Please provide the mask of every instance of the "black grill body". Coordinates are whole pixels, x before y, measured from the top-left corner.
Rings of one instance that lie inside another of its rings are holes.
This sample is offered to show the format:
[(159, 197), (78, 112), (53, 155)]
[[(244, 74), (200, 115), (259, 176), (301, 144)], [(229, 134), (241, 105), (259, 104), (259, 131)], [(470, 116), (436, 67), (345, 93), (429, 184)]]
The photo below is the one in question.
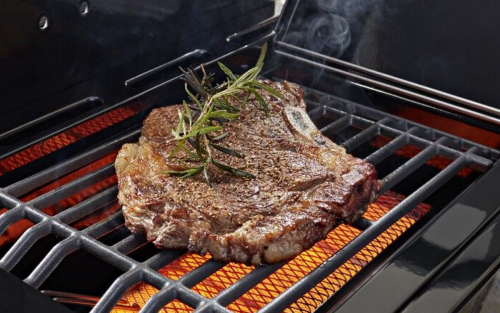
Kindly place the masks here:
[[(354, 226), (361, 231), (361, 235), (263, 308), (262, 312), (281, 312), (422, 201), (432, 204), (433, 210), (322, 305), (317, 312), (453, 311), (466, 308), (481, 285), (493, 275), (500, 259), (498, 230), (500, 195), (497, 191), (500, 179), (499, 150), (397, 117), (400, 107), (414, 107), (498, 132), (495, 111), (475, 108), (475, 103), (446, 95), (449, 90), (428, 90), (416, 82), (388, 77), (347, 61), (347, 55), (357, 56), (352, 47), (340, 53), (337, 46), (308, 46), (289, 39), (298, 22), (318, 14), (320, 0), (313, 7), (300, 1), (288, 1), (277, 27), (273, 7), (266, 1), (249, 4), (245, 1), (217, 1), (212, 8), (196, 1), (190, 5), (172, 0), (168, 6), (155, 1), (148, 1), (139, 8), (126, 8), (113, 2), (91, 3), (89, 16), (79, 16), (78, 7), (65, 2), (31, 10), (47, 17), (51, 24), (44, 31), (34, 26), (27, 31), (37, 44), (20, 48), (27, 53), (46, 53), (47, 62), (21, 55), (19, 62), (26, 70), (4, 72), (1, 81), (13, 80), (2, 92), (9, 103), (18, 103), (14, 108), (1, 104), (8, 122), (2, 132), (2, 157), (7, 157), (26, 147), (109, 110), (134, 102), (141, 105), (141, 113), (0, 177), (0, 201), (9, 211), (0, 216), (0, 232), (22, 218), (34, 223), (0, 260), (0, 268), (21, 275), (24, 282), (37, 289), (53, 285), (79, 286), (89, 293), (103, 296), (91, 312), (106, 312), (113, 308), (125, 291), (137, 282), (144, 281), (160, 290), (144, 307), (142, 312), (155, 312), (174, 299), (187, 303), (198, 312), (228, 312), (226, 306), (285, 264), (259, 267), (212, 299), (208, 299), (190, 290), (193, 286), (223, 267), (223, 263), (208, 261), (176, 282), (161, 275), (156, 271), (182, 255), (183, 251), (154, 251), (152, 256), (140, 261), (130, 255), (146, 241), (127, 232), (113, 244), (107, 244), (100, 239), (124, 224), (120, 211), (82, 230), (73, 229), (72, 223), (116, 200), (117, 186), (112, 187), (54, 216), (46, 215), (41, 209), (114, 174), (113, 164), (108, 165), (27, 202), (20, 201), (21, 196), (99, 159), (128, 142), (138, 140), (142, 120), (152, 108), (178, 102), (183, 99), (183, 86), (176, 68), (206, 62), (208, 70), (217, 72), (215, 61), (220, 60), (239, 74), (254, 62), (263, 42), (272, 42), (272, 49), (266, 60), (265, 77), (293, 81), (304, 86), (310, 116), (328, 136), (354, 154), (376, 165), (385, 190), (396, 190), (406, 196), (405, 200), (376, 222), (361, 218)], [(18, 266), (38, 241), (50, 235), (58, 236), (57, 242), (40, 258), (34, 270), (24, 271)], [(405, 145), (417, 146), (422, 152), (400, 164), (390, 157)], [(61, 262), (76, 252), (84, 252), (99, 260), (92, 269), (85, 257), (70, 265)], [(449, 159), (451, 164), (439, 171), (429, 171), (425, 163), (437, 156)], [(84, 35), (76, 36), (77, 31), (60, 26), (77, 18), (88, 24)], [(380, 134), (392, 140), (379, 149), (368, 150), (365, 143)], [(55, 47), (43, 40), (60, 32), (68, 35), (52, 40), (63, 47), (62, 57), (51, 53)], [(456, 174), (468, 167), (475, 173), (468, 179), (456, 179)], [(72, 278), (51, 276), (60, 270), (60, 266), (67, 266)], [(94, 12), (107, 27), (100, 32), (92, 17)], [(365, 28), (353, 27), (352, 42), (361, 43), (355, 35)], [(41, 120), (21, 114), (34, 109)], [(436, 298), (437, 290), (447, 290), (447, 297)], [(228, 8), (226, 18), (219, 17), (220, 7)], [(46, 80), (41, 78), (46, 71), (55, 76)], [(169, 36), (174, 30), (188, 35)], [(22, 96), (24, 90), (35, 90), (32, 94)], [(24, 71), (33, 73), (28, 82)], [(488, 252), (478, 257), (477, 250)], [(65, 60), (54, 67), (57, 59)], [(102, 284), (94, 283), (97, 275)]]

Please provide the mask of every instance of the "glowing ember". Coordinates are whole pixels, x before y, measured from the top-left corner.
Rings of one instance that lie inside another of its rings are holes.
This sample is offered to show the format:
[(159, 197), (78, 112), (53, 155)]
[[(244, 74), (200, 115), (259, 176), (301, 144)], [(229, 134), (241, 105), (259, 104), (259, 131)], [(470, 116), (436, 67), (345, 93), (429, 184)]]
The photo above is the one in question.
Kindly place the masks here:
[[(228, 306), (233, 312), (256, 312), (284, 291), (313, 270), (360, 234), (359, 230), (348, 225), (340, 225), (323, 240), (298, 256)], [(288, 308), (287, 312), (312, 312), (343, 286), (363, 268), (407, 230), (429, 210), (429, 206), (422, 204), (392, 226)], [(111, 111), (93, 120), (84, 123), (12, 156), (0, 161), (0, 175), (17, 168), (123, 120), (140, 111), (138, 107), (132, 105)], [(194, 291), (207, 298), (212, 298), (251, 272), (255, 267), (234, 263), (230, 263), (194, 287)], [(51, 215), (56, 214), (116, 184), (116, 177), (112, 176), (65, 199), (42, 210)], [(186, 254), (158, 271), (170, 279), (178, 279), (207, 261), (211, 257), (192, 254)], [(28, 201), (114, 161), (114, 153), (79, 170), (69, 174), (23, 197), (22, 201)], [(390, 191), (371, 204), (364, 215), (366, 219), (376, 221), (403, 200), (403, 196)], [(145, 283), (140, 283), (129, 289), (123, 298), (131, 305), (143, 306), (158, 290)], [(0, 239), (0, 245), (17, 239), (32, 223), (27, 220), (23, 220), (10, 226)], [(102, 212), (97, 212), (77, 222), (73, 227), (80, 229), (92, 224), (119, 209), (116, 203)], [(163, 308), (160, 312), (193, 312), (192, 308), (176, 299)], [(422, 151), (416, 147), (406, 146), (395, 153), (400, 156), (409, 159)], [(451, 163), (449, 159), (436, 157), (428, 161), (429, 165), (441, 170)], [(377, 149), (387, 143), (392, 139), (379, 136), (370, 143)], [(471, 169), (464, 169), (458, 175), (466, 177)], [(123, 313), (128, 311), (114, 309), (113, 313)]]
[[(299, 255), (227, 307), (235, 312), (256, 312), (288, 288), (310, 272), (360, 234), (359, 230), (347, 225), (340, 225), (328, 235), (326, 239), (318, 243), (312, 248)], [(348, 262), (344, 264), (290, 307), (287, 311), (294, 312), (312, 312), (337, 291), (358, 272), (415, 223), (422, 216), (431, 208), (424, 204), (414, 209), (412, 213), (401, 219), (362, 250)], [(231, 285), (252, 271), (254, 267), (241, 264), (230, 263), (194, 287), (192, 289), (205, 297), (212, 298)], [(177, 279), (198, 267), (210, 258), (209, 256), (201, 256), (194, 254), (186, 254), (158, 271), (171, 279)], [(405, 198), (390, 191), (378, 198), (376, 203), (370, 205), (364, 217), (371, 220), (377, 220)], [(124, 298), (131, 304), (135, 303), (141, 307), (157, 290), (149, 285), (142, 283), (133, 287), (126, 293)], [(176, 300), (170, 303), (162, 312), (190, 312), (192, 309)], [(124, 311), (115, 310), (116, 313)]]
[[(426, 165), (430, 166), (439, 170), (442, 170), (452, 163), (452, 160), (447, 158), (437, 155), (426, 162)], [(406, 159), (410, 159), (414, 157), (422, 151), (421, 149), (415, 146), (407, 145), (402, 148), (396, 151), (395, 154)], [(380, 135), (370, 142), (372, 146), (378, 149), (384, 146), (389, 143), (393, 139)], [(455, 175), (464, 178), (471, 174), (473, 171), (470, 167), (465, 167)]]
[[(132, 104), (113, 110), (96, 118), (76, 126), (58, 135), (36, 144), (18, 153), (4, 159), (0, 161), (0, 176), (15, 169), (34, 161), (81, 139), (113, 125), (123, 120), (136, 114), (141, 108), (137, 105), (133, 103)], [(81, 169), (63, 177), (59, 178), (55, 181), (21, 198), (25, 202), (33, 199), (47, 192), (94, 171), (114, 161), (116, 153), (107, 156)], [(43, 209), (44, 212), (50, 215), (54, 215), (116, 184), (116, 176), (108, 178), (69, 197), (49, 207)], [(24, 219), (9, 226), (5, 232), (0, 236), (0, 248), (6, 244), (11, 243), (18, 239), (27, 229), (34, 224), (28, 220)], [(80, 221), (74, 228), (82, 228), (91, 224), (115, 212), (117, 208), (114, 210), (109, 210), (96, 217), (92, 220)], [(8, 210), (4, 208), (0, 209), (0, 215)]]
[(106, 128), (136, 114), (138, 110), (134, 104), (126, 107), (118, 108), (89, 121), (83, 123), (60, 134), (32, 146), (18, 153), (4, 159), (0, 161), (0, 175), (13, 170), (29, 163), (64, 147), (81, 139)]

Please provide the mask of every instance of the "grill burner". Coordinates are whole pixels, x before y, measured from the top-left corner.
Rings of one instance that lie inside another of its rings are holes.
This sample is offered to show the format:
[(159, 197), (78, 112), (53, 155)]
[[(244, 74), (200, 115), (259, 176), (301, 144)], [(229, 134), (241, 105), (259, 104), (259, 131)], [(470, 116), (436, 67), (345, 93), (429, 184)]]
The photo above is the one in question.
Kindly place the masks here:
[[(56, 297), (77, 299), (84, 305), (67, 305), (76, 312), (210, 312), (309, 312), (424, 311), (428, 298), (442, 297), (445, 293), (432, 293), (432, 287), (449, 286), (439, 305), (452, 311), (467, 301), (457, 297), (467, 288), (471, 290), (497, 266), (500, 254), (493, 230), (500, 233), (500, 196), (495, 187), (500, 178), (499, 151), (493, 149), (500, 141), (500, 110), (471, 101), (497, 97), (489, 82), (476, 78), (471, 100), (442, 92), (451, 88), (430, 89), (425, 78), (454, 77), (441, 83), (467, 93), (472, 80), (453, 74), (457, 71), (432, 66), (449, 48), (456, 57), (457, 46), (447, 44), (427, 21), (462, 20), (457, 10), (445, 10), (445, 18), (435, 18), (439, 10), (420, 9), (391, 1), (372, 2), (352, 7), (349, 1), (325, 5), (324, 1), (289, 0), (274, 31), (275, 9), (273, 1), (222, 0), (208, 5), (206, 1), (146, 0), (132, 7), (116, 5), (114, 1), (85, 2), (88, 10), (68, 2), (27, 4), (21, 9), (7, 2), (0, 5), (0, 12), (12, 12), (0, 19), (0, 31), (7, 30), (5, 71), (0, 71), (3, 122), (0, 126), (0, 279), (12, 276), (7, 288), (15, 283), (51, 304), (38, 290)], [(259, 44), (270, 40), (273, 48), (266, 59), (266, 78), (287, 79), (304, 86), (309, 114), (322, 132), (354, 155), (373, 163), (383, 184), (381, 196), (354, 225), (341, 224), (325, 239), (292, 260), (276, 265), (255, 267), (231, 263), (226, 265), (186, 251), (158, 250), (143, 237), (130, 235), (116, 199), (117, 189), (113, 160), (122, 144), (138, 140), (142, 121), (152, 108), (178, 102), (185, 97), (177, 68), (204, 63), (212, 73), (218, 58), (238, 74), (255, 62)], [(488, 54), (467, 54), (453, 69), (489, 73), (481, 64), (495, 64)], [(453, 42), (490, 47), (492, 42), (472, 32), (450, 34)], [(413, 22), (409, 34), (404, 26), (396, 30), (389, 24), (372, 19), (387, 13), (398, 26), (408, 12), (426, 25)], [(330, 24), (314, 21), (319, 16), (349, 29), (343, 41), (332, 41)], [(464, 266), (474, 266), (474, 281), (451, 275), (455, 272), (461, 273)], [(385, 64), (403, 71), (399, 77), (388, 76), (391, 72), (376, 72)], [(421, 45), (414, 46), (415, 32), (430, 26), (430, 36), (420, 36)], [(1, 290), (0, 307), (19, 298)], [(51, 25), (41, 32), (37, 25), (41, 16), (47, 17)], [(413, 62), (418, 49), (432, 53), (420, 62)], [(489, 253), (478, 260), (473, 257), (478, 247)], [(467, 11), (467, 24), (476, 27), (477, 19)], [(37, 22), (30, 28), (18, 23), (27, 20)], [(400, 45), (410, 49), (410, 54), (401, 53)], [(387, 26), (391, 36), (379, 35)], [(26, 46), (16, 37), (30, 38)], [(402, 119), (424, 121), (425, 126)], [(362, 62), (373, 60), (375, 68)]]
[[(154, 312), (165, 306), (181, 312), (196, 308), (201, 312), (254, 311), (263, 307), (261, 312), (273, 312), (298, 309), (305, 311), (314, 310), (335, 292), (430, 209), (429, 205), (421, 203), (457, 174), (467, 186), (477, 175), (477, 171), (484, 172), (500, 156), (497, 151), (403, 120), (380, 111), (349, 102), (309, 88), (305, 88), (309, 114), (322, 131), (355, 155), (363, 156), (377, 167), (383, 184), (381, 197), (354, 226), (342, 225), (336, 228), (327, 239), (290, 262), (253, 268), (237, 264), (226, 265), (180, 251), (167, 251), (153, 250), (151, 257), (138, 261), (131, 255), (145, 247), (145, 239), (128, 234), (124, 238), (109, 245), (102, 238), (119, 229), (123, 223), (121, 212), (117, 212), (81, 230), (75, 228), (74, 223), (105, 206), (116, 204), (116, 186), (104, 190), (54, 215), (41, 211), (114, 175), (113, 164), (105, 165), (54, 189), (22, 201), (20, 197), (113, 153), (124, 143), (138, 140), (140, 129), (125, 134), (114, 140), (1, 189), (0, 200), (9, 210), (0, 216), (0, 233), (4, 231), (13, 223), (25, 218), (35, 224), (24, 233), (0, 261), (0, 268), (12, 271), (36, 242), (51, 234), (61, 238), (24, 281), (39, 289), (68, 255), (82, 250), (118, 269), (122, 274), (109, 287), (92, 311), (97, 312), (111, 311), (124, 294), (127, 301), (143, 305), (143, 312)], [(393, 192), (422, 166), (435, 168), (434, 176), (413, 192), (406, 190), (406, 197)], [(411, 156), (404, 164), (383, 164), (389, 160), (394, 163), (394, 157)]]

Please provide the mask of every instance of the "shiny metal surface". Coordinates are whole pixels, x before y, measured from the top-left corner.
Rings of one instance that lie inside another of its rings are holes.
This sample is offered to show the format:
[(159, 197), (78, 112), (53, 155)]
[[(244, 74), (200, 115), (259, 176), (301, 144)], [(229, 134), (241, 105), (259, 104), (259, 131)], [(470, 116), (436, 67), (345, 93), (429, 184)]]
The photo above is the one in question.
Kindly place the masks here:
[(461, 313), (490, 313), (497, 312), (500, 307), (500, 272), (497, 271), (483, 286), (459, 311)]
[(470, 108), (463, 107), (416, 92), (412, 91), (390, 84), (354, 73), (336, 68), (314, 61), (300, 57), (290, 53), (277, 50), (275, 54), (291, 59), (297, 59), (302, 62), (318, 68), (318, 70), (324, 70), (346, 77), (378, 87), (386, 91), (420, 101), (456, 112), (468, 116), (488, 122), (496, 125), (500, 125), (500, 118), (497, 116), (493, 116), (489, 114), (470, 109)]
[[(226, 37), (249, 28), (274, 15), (274, 2), (265, 0), (248, 1), (238, 0), (219, 0), (208, 3), (200, 0), (189, 1), (171, 0), (166, 1), (150, 0), (126, 4), (116, 0), (91, 1), (43, 0), (37, 1), (15, 0), (0, 2), (0, 131), (1, 137), (19, 134), (18, 138), (8, 141), (0, 140), (0, 156), (6, 156), (74, 124), (106, 111), (116, 104), (179, 76), (178, 66), (195, 66), (235, 50), (250, 42), (244, 40), (237, 42), (227, 42)], [(101, 101), (91, 101), (82, 105), (85, 109), (75, 114), (60, 119), (60, 123), (32, 126), (43, 117), (55, 116), (72, 104), (90, 98), (99, 98)], [(191, 53), (197, 54), (190, 58), (185, 56)], [(21, 133), (30, 127), (30, 131)]]
[[(332, 312), (398, 312), (406, 307), (408, 301), (416, 301), (407, 307), (408, 312), (448, 312), (443, 308), (438, 305), (459, 305), (463, 299), (474, 287), (473, 282), (478, 282), (486, 269), (500, 262), (500, 230), (497, 217), (500, 212), (500, 193), (498, 193), (498, 183), (500, 179), (500, 164), (498, 163), (484, 177), (471, 187), (460, 197), (399, 249), (392, 258), (362, 284), (357, 291), (342, 299)], [(426, 290), (427, 283), (432, 285), (433, 279), (437, 279), (435, 288), (424, 292), (423, 296), (410, 300), (419, 289)], [(450, 280), (441, 280), (435, 275), (453, 276)], [(492, 226), (484, 226), (494, 219)], [(451, 298), (446, 299), (445, 294)]]
[[(154, 86), (178, 75), (178, 67), (172, 68), (137, 88), (132, 90), (124, 85), (128, 79), (139, 76), (195, 50), (214, 51), (214, 55), (205, 55), (183, 66), (195, 65), (236, 49), (249, 42), (227, 43), (226, 38), (235, 33), (246, 29), (274, 15), (274, 2), (265, 0), (248, 1), (238, 0), (219, 0), (208, 3), (200, 0), (189, 1), (171, 0), (167, 1), (149, 0), (126, 4), (115, 0), (93, 1), (42, 0), (38, 1), (15, 0), (0, 2), (0, 117), (0, 133), (4, 133), (21, 126), (43, 115), (49, 114), (72, 103), (91, 97), (99, 97), (106, 103), (115, 103)], [(89, 105), (87, 110), (91, 111), (97, 107)]]
[(12, 274), (0, 269), (0, 312), (11, 313), (27, 313), (40, 312), (63, 313), (71, 313), (74, 312), (62, 305), (55, 302), (35, 289), (24, 283)]
[[(223, 56), (230, 57), (242, 51), (244, 45), (258, 37), (260, 41), (273, 39), (274, 34), (253, 26), (257, 18), (265, 29), (274, 22), (272, 9), (261, 2), (216, 1), (212, 3), (171, 1), (168, 6), (158, 1), (149, 0), (129, 7), (117, 5), (117, 1), (90, 2), (87, 9), (77, 2), (40, 0), (36, 5), (15, 0), (16, 5), (25, 4), (23, 12), (9, 3), (0, 4), (0, 15), (14, 12), (19, 20), (0, 18), (0, 36), (5, 29), (21, 29), (32, 42), (22, 40), (10, 33), (2, 37), (12, 50), (0, 45), (0, 54), (18, 62), (16, 68), (7, 63), (0, 63), (0, 111), (6, 122), (0, 125), (0, 133), (21, 126), (20, 130), (27, 129), (36, 118), (32, 108), (42, 107), (53, 113), (70, 103), (97, 96), (106, 107), (99, 112), (90, 110), (87, 117), (77, 117), (80, 122), (126, 102), (139, 101), (155, 106), (161, 104), (172, 91), (166, 85), (179, 83), (178, 74), (173, 68), (194, 56), (196, 65), (206, 56), (209, 64)], [(340, 312), (390, 312), (404, 309), (434, 312), (439, 293), (447, 293), (450, 307), (456, 307), (477, 287), (496, 265), (500, 257), (495, 255), (498, 236), (494, 220), (499, 214), (500, 198), (497, 188), (500, 178), (500, 168), (498, 162), (487, 174), (452, 204), (444, 209), (412, 238), (404, 244), (363, 281), (342, 298), (334, 297), (322, 309), (326, 311), (336, 309)], [(191, 287), (224, 265), (210, 261), (181, 280), (172, 282), (159, 276), (154, 269), (176, 258), (175, 254), (164, 254), (141, 264), (119, 253), (110, 253), (108, 247), (95, 241), (95, 234), (106, 230), (107, 223), (95, 225), (81, 235), (81, 242), (70, 236), (47, 256), (25, 281), (38, 287), (58, 265), (57, 261), (77, 246), (110, 257), (109, 262), (126, 272), (109, 289), (95, 311), (107, 310), (118, 301), (124, 289), (136, 282), (144, 279), (160, 289), (144, 310), (156, 311), (166, 302), (178, 297), (203, 311), (227, 311), (224, 306), (281, 266), (260, 267), (216, 298), (208, 300), (190, 291)], [(292, 52), (279, 51), (275, 54), (280, 62), (284, 60), (362, 82), (371, 89), (375, 85), (389, 94), (409, 96), (430, 106), (445, 108), (473, 118), (500, 125), (496, 116), (497, 109), (477, 107), (480, 111), (460, 106), (462, 96), (456, 97), (381, 75), (363, 76), (370, 71), (337, 62), (338, 68), (324, 64), (325, 60), (335, 63), (331, 55), (310, 53), (311, 60), (297, 56), (298, 49)], [(419, 143), (428, 149), (421, 155), (427, 159), (435, 154), (457, 150), (455, 163), (405, 201), (400, 210), (385, 217), (384, 224), (388, 224), (416, 203), (422, 201), (434, 187), (441, 185), (466, 164), (477, 163), (479, 169), (486, 170), (491, 162), (481, 162), (481, 158), (490, 158), (484, 147), (476, 148), (458, 138), (452, 142), (434, 141), (437, 131), (428, 130), (429, 138), (416, 142), (409, 123), (404, 123), (405, 130), (394, 129), (392, 134), (397, 138), (388, 148), (370, 157), (372, 161), (382, 160), (406, 143)], [(12, 210), (2, 218), (4, 228), (14, 220), (25, 217), (44, 225), (33, 232), (35, 237), (45, 232), (56, 232), (62, 236), (78, 233), (64, 225), (70, 218), (71, 212), (61, 214), (62, 221), (46, 216), (37, 209), (14, 198), (29, 190), (32, 182), (46, 183), (54, 179), (56, 170), (72, 170), (107, 151), (137, 137), (139, 131), (123, 136), (111, 146), (102, 147), (74, 157), (72, 164), (61, 162), (49, 171), (38, 172), (25, 181), (5, 186), (3, 200)], [(357, 225), (366, 234), (342, 253), (331, 258), (309, 280), (303, 279), (263, 311), (278, 312), (356, 251), (356, 244), (369, 242), (382, 225), (361, 220)], [(386, 127), (387, 119), (373, 123), (370, 117), (362, 120), (367, 129), (360, 136), (347, 139), (344, 144), (347, 149), (352, 149)], [(111, 174), (113, 168), (108, 166), (73, 184), (61, 187), (60, 191), (68, 193), (82, 182), (87, 183)], [(386, 180), (386, 188), (404, 178), (407, 173), (417, 170), (422, 161), (412, 161)], [(4, 259), (2, 265), (12, 268), (25, 251), (21, 248)], [(34, 142), (22, 142), (0, 148), (0, 154), (7, 155)], [(234, 9), (235, 19), (213, 18), (221, 7)], [(300, 10), (298, 1), (291, 1), (284, 12), (292, 15)], [(110, 190), (90, 201), (102, 201), (114, 196), (115, 190)], [(40, 14), (46, 14), (49, 23), (44, 32), (40, 31)], [(52, 192), (33, 203), (51, 201), (60, 196)], [(194, 26), (184, 13), (194, 18), (202, 14), (207, 10), (206, 19), (197, 20)], [(255, 15), (244, 16), (245, 5), (255, 5)], [(293, 21), (282, 19), (276, 30), (278, 34)], [(483, 91), (487, 86), (469, 82), (469, 88)], [(477, 271), (466, 277), (459, 275), (471, 266)], [(93, 203), (87, 202), (77, 208), (91, 211)], [(416, 87), (411, 91), (389, 82)], [(8, 114), (23, 117), (21, 121), (7, 118)], [(487, 250), (486, 254), (476, 254), (474, 249)], [(129, 241), (122, 241), (117, 247), (129, 246)], [(40, 132), (38, 140), (52, 134)], [(30, 246), (25, 236), (21, 245)], [(290, 47), (277, 42), (276, 48)], [(449, 103), (443, 98), (459, 103)], [(289, 65), (285, 62), (274, 66)], [(432, 93), (439, 98), (428, 97)], [(455, 75), (457, 80), (465, 78)]]
[[(482, 285), (486, 277), (490, 276), (500, 264), (500, 246), (499, 242), (500, 234), (500, 217), (496, 217), (474, 241), (456, 256), (444, 270), (431, 281), (427, 285), (424, 289), (418, 292), (409, 302), (402, 311), (403, 313), (422, 312), (428, 310), (432, 307), (435, 312), (454, 312), (469, 295), (474, 293), (474, 290)], [(482, 293), (473, 306), (471, 312), (497, 312), (500, 308), (500, 286), (499, 275), (496, 275), (496, 279), (492, 279), (485, 287)]]
[(244, 30), (232, 34), (226, 38), (226, 42), (242, 42), (250, 39), (251, 38), (258, 39), (255, 37), (261, 36), (262, 32), (266, 30), (272, 31), (271, 27), (275, 25), (279, 18), (279, 14), (273, 16), (258, 23)]
[[(409, 87), (416, 91), (422, 92), (426, 94), (447, 100), (473, 108), (496, 116), (500, 116), (500, 109), (461, 97), (435, 89), (431, 88), (406, 80), (377, 71), (372, 70), (368, 68), (339, 59), (335, 58), (306, 49), (289, 44), (285, 42), (277, 41), (276, 45), (296, 53), (300, 53), (343, 67), (354, 70), (362, 74), (367, 74), (373, 77), (397, 84), (405, 87)], [(433, 102), (433, 103), (452, 110), (457, 110), (457, 106), (443, 101)], [(465, 111), (461, 111), (463, 114)]]
[(278, 30), (277, 40), (318, 53), (323, 58), (332, 58), (337, 64), (395, 82), (415, 87), (424, 92), (431, 92), (460, 102), (465, 106), (480, 107), (485, 108), (481, 104), (498, 109), (500, 105), (498, 100), (500, 93), (496, 87), (496, 82), (500, 80), (500, 64), (497, 57), (500, 52), (500, 44), (492, 40), (500, 30), (500, 23), (497, 18), (500, 11), (500, 3), (493, 1), (482, 1), (480, 6), (476, 1), (463, 1), (459, 4), (452, 0), (436, 1), (429, 0), (411, 1), (378, 0), (364, 1), (312, 1), (290, 0), (286, 7), (288, 21)]

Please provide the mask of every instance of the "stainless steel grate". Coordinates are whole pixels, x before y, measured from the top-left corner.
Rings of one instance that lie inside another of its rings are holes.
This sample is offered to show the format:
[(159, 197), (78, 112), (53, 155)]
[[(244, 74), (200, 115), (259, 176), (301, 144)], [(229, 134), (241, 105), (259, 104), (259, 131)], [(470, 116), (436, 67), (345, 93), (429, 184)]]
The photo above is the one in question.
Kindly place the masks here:
[[(122, 213), (118, 212), (83, 230), (72, 228), (70, 224), (90, 214), (105, 205), (116, 200), (117, 186), (110, 188), (52, 217), (40, 210), (114, 174), (113, 164), (109, 164), (89, 174), (57, 188), (28, 202), (21, 201), (20, 196), (107, 155), (125, 143), (137, 140), (141, 130), (137, 130), (9, 186), (0, 189), (0, 202), (10, 210), (0, 216), (0, 235), (12, 224), (22, 219), (27, 219), (35, 224), (25, 232), (0, 261), (0, 267), (8, 271), (13, 269), (37, 240), (52, 233), (64, 239), (56, 244), (24, 281), (38, 289), (68, 254), (81, 249), (125, 272), (107, 290), (91, 312), (106, 312), (111, 310), (128, 288), (142, 281), (160, 290), (146, 303), (141, 312), (156, 312), (168, 303), (177, 299), (195, 308), (197, 312), (229, 312), (226, 307), (286, 263), (258, 267), (210, 300), (190, 289), (226, 265), (210, 260), (179, 279), (173, 280), (161, 275), (157, 270), (179, 257), (184, 252), (163, 250), (144, 262), (135, 261), (128, 254), (144, 243), (144, 239), (131, 235), (110, 247), (96, 239), (123, 223)], [(341, 143), (350, 152), (378, 135), (383, 135), (392, 138), (390, 142), (368, 156), (366, 160), (374, 164), (378, 164), (409, 143), (423, 150), (382, 179), (382, 193), (392, 188), (434, 157), (439, 155), (452, 160), (448, 166), (407, 197), (388, 213), (375, 222), (365, 219), (359, 220), (354, 226), (361, 230), (361, 234), (343, 248), (340, 253), (334, 254), (321, 265), (276, 298), (260, 311), (265, 312), (277, 312), (282, 311), (343, 264), (384, 231), (410, 211), (464, 168), (469, 167), (484, 173), (500, 156), (498, 151), (409, 122), (393, 116), (310, 89), (306, 89), (312, 120), (319, 120), (325, 117), (334, 119), (320, 130), (329, 136), (333, 136), (350, 126), (362, 130)]]

